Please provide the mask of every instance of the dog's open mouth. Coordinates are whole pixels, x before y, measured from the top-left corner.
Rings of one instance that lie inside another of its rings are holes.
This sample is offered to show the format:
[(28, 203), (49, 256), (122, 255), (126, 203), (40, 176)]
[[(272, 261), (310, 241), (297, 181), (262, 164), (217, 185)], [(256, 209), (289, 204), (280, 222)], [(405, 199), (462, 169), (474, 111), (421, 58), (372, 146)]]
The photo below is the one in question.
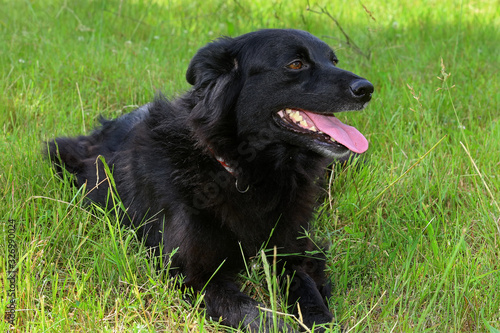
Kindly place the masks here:
[(368, 142), (364, 136), (355, 128), (351, 126), (343, 124), (340, 120), (333, 115), (325, 115), (307, 111), (286, 108), (277, 112), (281, 125), (299, 134), (310, 135), (315, 139), (327, 144), (343, 146), (353, 152), (360, 154), (364, 152), (368, 149)]

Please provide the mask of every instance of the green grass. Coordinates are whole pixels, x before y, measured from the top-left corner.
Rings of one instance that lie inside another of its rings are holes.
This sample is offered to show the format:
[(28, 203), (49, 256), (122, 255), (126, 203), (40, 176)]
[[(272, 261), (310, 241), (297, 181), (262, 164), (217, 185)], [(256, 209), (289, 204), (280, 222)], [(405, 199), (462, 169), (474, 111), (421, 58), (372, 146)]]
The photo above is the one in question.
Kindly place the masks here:
[[(500, 327), (500, 104), (500, 8), (495, 0), (461, 1), (340, 1), (319, 3), (303, 1), (196, 0), (192, 1), (122, 1), (0, 0), (0, 261), (0, 313), (4, 313), (8, 303), (8, 218), (16, 219), (16, 316), (14, 332), (212, 332), (224, 330), (219, 324), (204, 317), (201, 297), (193, 296), (191, 305), (172, 280), (156, 270), (157, 264), (131, 230), (119, 228), (112, 212), (92, 211), (81, 205), (83, 194), (56, 178), (41, 153), (42, 141), (61, 135), (76, 135), (91, 129), (100, 114), (111, 117), (130, 111), (134, 106), (148, 102), (159, 89), (172, 97), (188, 88), (183, 75), (196, 49), (220, 35), (235, 36), (255, 29), (292, 27), (307, 30), (328, 42), (337, 52), (342, 67), (368, 78), (376, 87), (374, 99), (365, 111), (340, 117), (361, 130), (371, 142), (364, 167), (338, 169), (330, 183), (329, 194), (320, 208), (315, 223), (320, 238), (329, 243), (328, 273), (334, 285), (330, 306), (339, 323), (350, 332), (497, 332)], [(245, 289), (272, 309), (282, 311), (274, 295), (272, 272), (265, 260), (256, 272), (245, 273)], [(333, 21), (320, 8), (328, 10), (368, 58), (349, 46)], [(1, 320), (0, 331), (6, 331), (8, 324)]]

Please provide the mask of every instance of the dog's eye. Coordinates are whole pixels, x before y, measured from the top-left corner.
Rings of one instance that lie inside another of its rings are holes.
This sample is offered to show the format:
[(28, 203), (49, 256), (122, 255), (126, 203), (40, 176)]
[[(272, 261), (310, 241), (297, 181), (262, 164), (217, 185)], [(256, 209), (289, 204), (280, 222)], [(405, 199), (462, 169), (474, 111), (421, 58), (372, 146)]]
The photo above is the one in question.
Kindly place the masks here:
[(298, 60), (297, 60), (287, 65), (287, 68), (291, 69), (296, 70), (302, 69), (304, 65), (302, 61)]
[(332, 62), (334, 66), (338, 66), (337, 65), (339, 61), (337, 59), (333, 59)]

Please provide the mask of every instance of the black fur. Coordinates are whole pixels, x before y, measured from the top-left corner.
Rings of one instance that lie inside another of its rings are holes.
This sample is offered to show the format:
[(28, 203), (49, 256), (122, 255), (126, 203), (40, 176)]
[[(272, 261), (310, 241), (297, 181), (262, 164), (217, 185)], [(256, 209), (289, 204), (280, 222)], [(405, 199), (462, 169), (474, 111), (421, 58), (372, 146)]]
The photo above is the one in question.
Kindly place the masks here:
[[(318, 250), (310, 239), (300, 236), (307, 230), (320, 189), (319, 183), (324, 168), (333, 158), (344, 159), (351, 155), (344, 146), (324, 144), (308, 135), (279, 126), (276, 113), (285, 108), (314, 111), (323, 114), (349, 110), (359, 110), (370, 100), (373, 87), (368, 81), (335, 66), (336, 56), (326, 44), (306, 32), (294, 30), (264, 30), (233, 38), (222, 38), (202, 48), (193, 58), (187, 71), (187, 80), (194, 86), (185, 95), (171, 102), (160, 96), (153, 102), (115, 120), (102, 122), (102, 126), (90, 135), (73, 138), (59, 138), (49, 143), (49, 156), (60, 172), (62, 167), (75, 174), (78, 187), (86, 183), (89, 200), (107, 206), (109, 184), (99, 155), (103, 157), (112, 170), (118, 193), (127, 210), (128, 217), (123, 219), (125, 224), (133, 223), (150, 247), (162, 247), (164, 255), (178, 249), (171, 261), (174, 272), (183, 274), (185, 285), (199, 291), (210, 281), (204, 290), (207, 314), (235, 327), (242, 325), (256, 332), (259, 328), (259, 303), (241, 292), (234, 276), (244, 268), (242, 250), (246, 259), (255, 255), (265, 243), (269, 249), (276, 246), (280, 254), (278, 267), (291, 277), (291, 285), (288, 300), (295, 313), (298, 301), (306, 325), (329, 323), (333, 318), (325, 302), (329, 295), (329, 284), (324, 274), (325, 258), (322, 254), (310, 255), (311, 251)], [(216, 158), (222, 158), (234, 170), (230, 173)], [(270, 330), (271, 317), (268, 313), (264, 330)], [(301, 69), (289, 65), (298, 59)]]

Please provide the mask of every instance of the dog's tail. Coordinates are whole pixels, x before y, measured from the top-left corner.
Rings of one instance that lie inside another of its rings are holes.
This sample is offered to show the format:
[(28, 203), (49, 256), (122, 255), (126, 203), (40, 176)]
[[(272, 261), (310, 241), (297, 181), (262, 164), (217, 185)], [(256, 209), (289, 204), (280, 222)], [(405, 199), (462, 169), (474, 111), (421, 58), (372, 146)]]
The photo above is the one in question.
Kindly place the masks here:
[(85, 169), (85, 165), (84, 161), (90, 157), (88, 153), (88, 137), (83, 137), (71, 138), (61, 137), (48, 142), (47, 141), (46, 156), (50, 161), (52, 161), (56, 170), (60, 174), (64, 169), (73, 174), (79, 174), (83, 173)]
[(89, 135), (72, 138), (64, 137), (57, 138), (48, 142), (45, 151), (47, 158), (52, 161), (57, 172), (61, 174), (64, 169), (73, 174), (77, 175), (77, 183), (80, 187), (89, 177), (93, 179), (95, 174), (96, 166), (96, 161), (100, 155), (109, 161), (116, 152), (120, 150), (120, 147), (132, 137), (131, 133), (134, 127), (145, 119), (149, 113), (149, 105), (147, 104), (130, 113), (113, 120), (100, 119), (101, 126)]

